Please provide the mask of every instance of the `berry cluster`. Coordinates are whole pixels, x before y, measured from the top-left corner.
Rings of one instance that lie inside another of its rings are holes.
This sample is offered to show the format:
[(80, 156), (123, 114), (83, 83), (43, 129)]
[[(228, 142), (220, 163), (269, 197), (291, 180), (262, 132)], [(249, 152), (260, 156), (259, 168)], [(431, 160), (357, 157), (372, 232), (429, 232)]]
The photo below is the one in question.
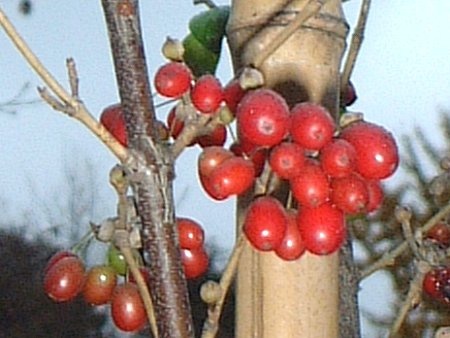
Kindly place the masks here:
[[(380, 205), (384, 195), (379, 181), (393, 175), (399, 160), (396, 142), (390, 133), (382, 127), (359, 118), (343, 126), (337, 125), (326, 108), (311, 102), (301, 102), (290, 108), (283, 97), (273, 90), (259, 87), (245, 90), (241, 87), (242, 81), (234, 80), (223, 88), (218, 79), (209, 74), (194, 78), (188, 67), (182, 62), (171, 61), (161, 67), (155, 75), (154, 84), (158, 94), (179, 101), (167, 116), (168, 134), (175, 139), (187, 134), (191, 136), (186, 146), (198, 144), (203, 148), (198, 161), (198, 173), (201, 184), (207, 194), (212, 198), (220, 201), (232, 196), (239, 196), (253, 187), (256, 180), (266, 180), (263, 184), (269, 184), (262, 172), (272, 172), (268, 179), (288, 182), (294, 201), (287, 210), (280, 202), (266, 194), (251, 203), (244, 222), (243, 231), (252, 245), (262, 251), (274, 250), (280, 257), (288, 260), (298, 258), (305, 250), (318, 255), (330, 254), (339, 249), (345, 238), (345, 217), (374, 212)], [(238, 138), (229, 149), (224, 148), (227, 136), (226, 125), (235, 120)], [(349, 85), (344, 105), (352, 103), (356, 98), (353, 85)], [(123, 129), (102, 122), (119, 140), (124, 136), (116, 132)], [(203, 116), (209, 117), (204, 125), (195, 124)], [(285, 252), (292, 244), (295, 254)], [(112, 118), (119, 119), (111, 113)]]
[[(109, 304), (113, 321), (117, 328), (127, 332), (133, 332), (141, 329), (147, 324), (147, 315), (134, 278), (123, 255), (114, 245), (110, 245), (108, 250), (105, 264), (93, 266), (87, 269), (84, 262), (75, 252), (64, 250), (58, 252), (51, 257), (44, 270), (44, 291), (54, 302), (64, 302), (71, 301), (80, 294), (89, 305), (100, 306)], [(178, 235), (182, 256), (182, 262), (186, 278), (191, 279), (199, 277), (205, 273), (209, 265), (209, 259), (204, 247), (204, 233), (202, 227), (196, 222), (187, 218), (177, 218)], [(149, 284), (149, 271), (142, 265), (139, 269), (144, 280)], [(135, 251), (135, 257), (140, 261), (139, 252)]]

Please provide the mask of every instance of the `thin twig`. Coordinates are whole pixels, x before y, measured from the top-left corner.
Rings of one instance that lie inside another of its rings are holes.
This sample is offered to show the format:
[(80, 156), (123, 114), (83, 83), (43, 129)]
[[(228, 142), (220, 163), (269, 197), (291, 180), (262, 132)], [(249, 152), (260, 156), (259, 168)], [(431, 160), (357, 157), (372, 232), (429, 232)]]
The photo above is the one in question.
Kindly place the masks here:
[(398, 333), (402, 325), (406, 318), (409, 311), (420, 303), (422, 290), (422, 285), (424, 277), (431, 268), (431, 266), (425, 262), (419, 261), (417, 265), (417, 273), (413, 280), (411, 281), (408, 293), (405, 300), (404, 300), (396, 318), (392, 326), (389, 334), (389, 338), (394, 338), (398, 336)]
[(291, 22), (272, 40), (270, 42), (255, 58), (252, 66), (259, 69), (265, 60), (272, 54), (292, 35), (310, 18), (318, 13), (322, 7), (329, 0), (310, 0), (304, 7), (296, 16), (294, 20)]
[(341, 77), (341, 91), (345, 91), (346, 89), (355, 65), (356, 61), (358, 55), (364, 38), (364, 34), (369, 12), (370, 8), (371, 0), (363, 0), (361, 7), (359, 16), (358, 21), (353, 34), (350, 45), (349, 50)]
[(149, 289), (140, 271), (130, 246), (129, 236), (131, 225), (127, 222), (129, 221), (127, 192), (129, 187), (129, 181), (124, 169), (121, 165), (117, 165), (110, 171), (110, 181), (116, 192), (118, 199), (118, 222), (116, 222), (115, 231), (115, 243), (123, 255), (130, 270), (136, 282), (140, 294), (144, 304), (153, 335), (157, 338), (158, 336), (158, 330), (156, 322), (154, 310)]
[[(33, 52), (11, 23), (0, 7), (0, 25), (4, 30), (21, 54), (47, 86), (51, 90), (40, 89), (41, 94), (43, 92), (47, 94), (53, 93), (61, 102), (59, 105), (53, 105), (61, 108), (66, 107), (58, 111), (68, 113), (82, 123), (102, 141), (114, 154), (123, 163), (128, 157), (128, 150), (120, 144), (89, 112), (84, 105), (76, 98), (71, 96), (59, 83), (51, 74)], [(45, 95), (48, 99), (51, 95)], [(71, 76), (69, 71), (69, 77)]]
[(40, 61), (38, 57), (34, 54), (25, 41), (20, 35), (9, 20), (1, 8), (0, 9), (0, 24), (16, 47), (24, 57), (28, 63), (43, 80), (55, 95), (66, 104), (73, 106), (77, 105), (76, 101), (59, 83)]
[(231, 255), (220, 279), (221, 295), (218, 301), (213, 305), (212, 305), (208, 311), (208, 316), (204, 323), (203, 329), (202, 338), (214, 338), (219, 330), (219, 322), (223, 307), (226, 296), (231, 284), (234, 279), (241, 254), (245, 246), (245, 242), (243, 234), (241, 233), (238, 239)]
[[(409, 248), (408, 243), (404, 241), (394, 249), (386, 253), (379, 259), (362, 271), (360, 275), (360, 279), (364, 279), (376, 271), (385, 267), (392, 265), (397, 257)], [(423, 225), (423, 226), (416, 230), (416, 234), (419, 230), (424, 233), (431, 229), (434, 225), (445, 217), (450, 213), (450, 201), (447, 205), (442, 208)]]

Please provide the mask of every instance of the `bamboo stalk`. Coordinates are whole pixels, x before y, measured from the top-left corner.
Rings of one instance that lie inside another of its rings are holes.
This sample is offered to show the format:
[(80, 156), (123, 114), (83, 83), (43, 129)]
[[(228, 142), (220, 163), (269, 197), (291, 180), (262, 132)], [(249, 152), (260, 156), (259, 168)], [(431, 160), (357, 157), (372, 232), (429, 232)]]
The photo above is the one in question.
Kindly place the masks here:
[[(328, 108), (335, 117), (338, 111), (339, 85), (339, 72), (345, 46), (345, 39), (348, 28), (343, 16), (341, 1), (335, 0), (322, 1), (290, 1), (256, 0), (235, 0), (232, 4), (230, 19), (228, 27), (228, 39), (236, 73), (244, 66), (254, 65), (259, 62), (259, 56), (268, 45), (272, 46), (286, 26), (296, 19), (299, 12), (310, 11), (312, 15), (303, 25), (267, 57), (258, 69), (263, 72), (266, 85), (282, 93), (290, 105), (306, 100), (320, 103)], [(237, 277), (237, 291), (236, 337), (241, 338), (298, 337), (331, 338), (339, 336), (339, 260), (337, 254), (324, 257), (306, 254), (296, 262), (285, 262), (272, 253), (259, 253), (247, 246), (242, 254)], [(238, 199), (238, 226), (241, 226), (244, 212), (253, 195)], [(314, 15), (317, 5), (323, 4), (319, 13)], [(280, 187), (279, 195), (285, 196), (285, 187)]]

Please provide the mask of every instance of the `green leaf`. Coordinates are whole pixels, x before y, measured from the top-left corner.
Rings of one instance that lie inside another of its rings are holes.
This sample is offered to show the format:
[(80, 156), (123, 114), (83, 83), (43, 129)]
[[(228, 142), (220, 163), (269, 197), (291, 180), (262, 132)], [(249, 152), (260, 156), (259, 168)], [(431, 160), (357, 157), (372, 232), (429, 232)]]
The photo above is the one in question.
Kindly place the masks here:
[(198, 77), (205, 74), (214, 74), (216, 70), (220, 55), (220, 53), (215, 53), (210, 50), (206, 48), (190, 33), (183, 41), (183, 45), (185, 49), (183, 56), (183, 60), (189, 67), (195, 76)]
[(199, 42), (214, 53), (220, 54), (222, 39), (225, 34), (225, 30), (229, 15), (229, 6), (220, 6), (200, 13), (192, 18), (189, 23), (189, 28), (191, 32)]

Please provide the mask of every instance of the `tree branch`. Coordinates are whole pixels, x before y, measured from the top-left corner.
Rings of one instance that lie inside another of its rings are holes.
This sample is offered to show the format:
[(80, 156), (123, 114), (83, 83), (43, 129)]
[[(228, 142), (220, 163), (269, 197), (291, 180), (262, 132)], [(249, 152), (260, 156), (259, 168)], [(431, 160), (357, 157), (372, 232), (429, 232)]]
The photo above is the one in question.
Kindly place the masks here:
[(142, 41), (137, 0), (102, 0), (103, 7), (108, 29), (119, 91), (127, 127), (132, 156), (128, 164), (132, 170), (131, 176), (131, 184), (137, 200), (137, 207), (142, 223), (142, 237), (144, 252), (144, 260), (150, 271), (149, 286), (158, 326), (159, 337), (193, 337), (193, 328), (186, 284), (181, 262), (175, 223), (172, 181), (174, 174), (174, 162), (170, 152), (164, 144), (159, 141), (155, 126), (155, 116)]

